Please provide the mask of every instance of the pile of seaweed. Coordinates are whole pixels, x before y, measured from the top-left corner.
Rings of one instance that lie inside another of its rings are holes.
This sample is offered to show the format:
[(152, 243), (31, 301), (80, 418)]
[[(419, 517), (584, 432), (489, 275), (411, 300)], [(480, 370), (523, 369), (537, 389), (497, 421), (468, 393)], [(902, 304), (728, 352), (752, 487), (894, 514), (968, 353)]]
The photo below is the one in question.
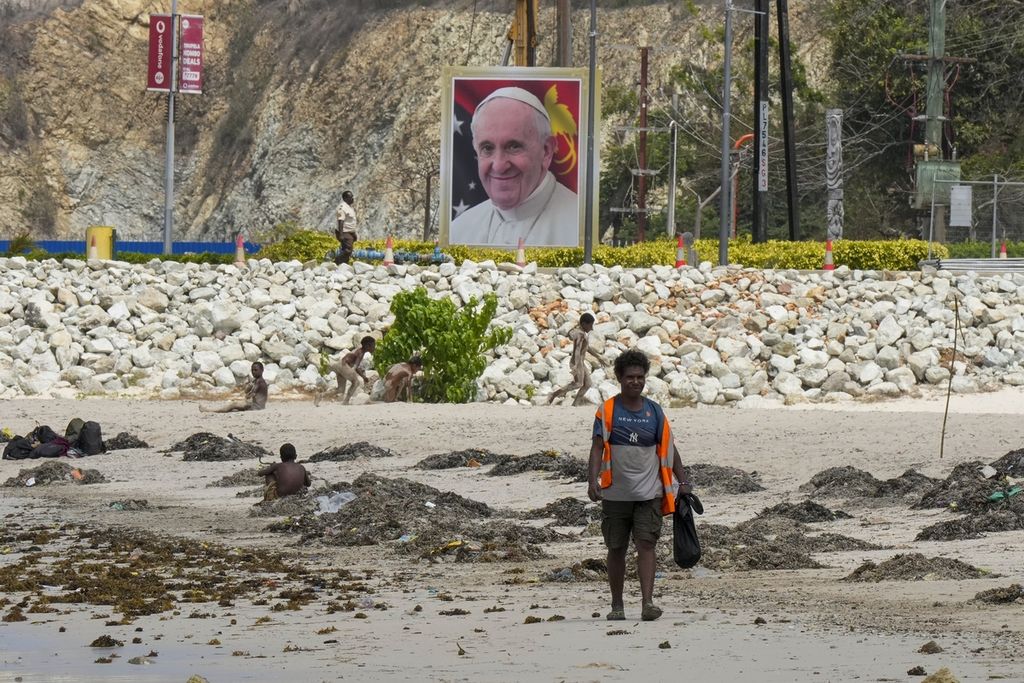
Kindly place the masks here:
[(236, 438), (229, 434), (226, 438), (206, 432), (200, 432), (192, 435), (184, 440), (173, 445), (167, 450), (171, 452), (183, 452), (182, 461), (222, 461), (268, 457), (272, 455), (259, 445)]
[(325, 449), (311, 456), (308, 461), (312, 463), (328, 461), (337, 462), (351, 461), (361, 458), (374, 458), (393, 457), (395, 453), (387, 449), (382, 448), (363, 441)]
[(918, 509), (944, 508), (954, 513), (963, 513), (963, 516), (937, 523), (923, 529), (917, 536), (917, 540), (956, 540), (977, 538), (988, 532), (1012, 531), (1024, 529), (1024, 448), (1010, 452), (986, 466), (980, 460), (958, 464), (948, 476), (923, 494), (914, 507)]
[(857, 498), (876, 499), (900, 501), (916, 497), (936, 484), (938, 480), (926, 476), (910, 468), (898, 477), (885, 480), (879, 480), (869, 473), (851, 466), (842, 466), (830, 468), (816, 474), (806, 483), (798, 489), (817, 497), (830, 497), (852, 499)]
[(492, 476), (505, 476), (519, 474), (530, 471), (543, 471), (552, 473), (552, 478), (568, 478), (572, 481), (579, 482), (587, 481), (587, 461), (557, 451), (547, 450), (520, 457), (511, 457), (500, 461), (487, 473)]
[(757, 472), (746, 472), (738, 468), (708, 464), (695, 464), (684, 467), (686, 477), (695, 488), (711, 491), (718, 493), (737, 494), (761, 491), (765, 488), (758, 482), (759, 476)]
[(723, 570), (767, 570), (820, 568), (824, 566), (811, 557), (811, 553), (818, 553), (881, 549), (877, 545), (847, 536), (833, 533), (813, 533), (811, 528), (792, 518), (773, 512), (769, 509), (758, 516), (732, 527), (713, 524), (698, 524), (697, 529), (703, 552), (700, 564), (710, 569)]
[(149, 448), (149, 444), (137, 437), (127, 432), (120, 432), (115, 437), (105, 440), (104, 444), (108, 450), (118, 450), (144, 448)]
[(584, 526), (601, 519), (601, 510), (598, 505), (575, 498), (565, 497), (550, 503), (546, 506), (525, 512), (522, 516), (527, 519), (554, 518), (553, 524), (559, 526)]
[[(510, 520), (493, 520), (494, 512), (487, 504), (402, 478), (391, 479), (365, 472), (350, 484), (344, 482), (331, 486), (332, 490), (352, 492), (356, 497), (335, 512), (316, 514), (315, 507), (267, 526), (270, 531), (301, 534), (303, 541), (314, 540), (328, 545), (353, 546), (386, 544), (397, 553), (438, 561), (447, 560), (460, 562), (523, 561), (546, 557), (539, 545), (565, 538), (551, 529), (518, 524)], [(312, 501), (313, 494), (304, 498)]]
[(804, 523), (811, 523), (831, 521), (839, 519), (851, 519), (850, 515), (840, 510), (832, 510), (808, 499), (798, 503), (784, 502), (763, 510), (758, 516), (783, 516)]
[(246, 468), (229, 475), (227, 475), (218, 480), (207, 485), (209, 487), (230, 487), (259, 486), (264, 483), (264, 477), (259, 475), (260, 468)]
[(852, 582), (877, 582), (887, 580), (913, 581), (949, 579), (954, 580), (976, 579), (995, 576), (966, 563), (952, 558), (938, 557), (929, 558), (920, 553), (899, 554), (879, 564), (871, 561), (867, 561), (842, 580)]
[(415, 467), (419, 469), (432, 470), (450, 469), (461, 467), (476, 467), (495, 464), (511, 459), (513, 456), (502, 454), (496, 454), (488, 450), (471, 448), (463, 450), (431, 455), (416, 463)]
[(98, 470), (77, 468), (62, 461), (52, 460), (33, 468), (20, 470), (17, 475), (8, 479), (5, 483), (4, 487), (22, 487), (69, 483), (78, 484), (87, 484), (106, 483), (106, 479)]

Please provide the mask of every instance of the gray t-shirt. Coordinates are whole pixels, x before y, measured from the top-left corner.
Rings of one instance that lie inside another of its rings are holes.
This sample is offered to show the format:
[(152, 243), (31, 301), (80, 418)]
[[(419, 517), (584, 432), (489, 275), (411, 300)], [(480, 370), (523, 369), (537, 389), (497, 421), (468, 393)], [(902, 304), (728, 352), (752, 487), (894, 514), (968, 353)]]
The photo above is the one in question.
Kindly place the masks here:
[[(602, 497), (607, 500), (622, 501), (636, 501), (649, 500), (662, 496), (663, 490), (659, 472), (660, 463), (657, 454), (657, 445), (660, 441), (663, 423), (661, 410), (654, 401), (645, 398), (639, 411), (628, 410), (617, 400), (614, 407), (609, 442), (613, 449), (612, 468), (612, 486), (602, 489)], [(593, 435), (603, 437), (603, 426), (601, 418), (595, 418)]]

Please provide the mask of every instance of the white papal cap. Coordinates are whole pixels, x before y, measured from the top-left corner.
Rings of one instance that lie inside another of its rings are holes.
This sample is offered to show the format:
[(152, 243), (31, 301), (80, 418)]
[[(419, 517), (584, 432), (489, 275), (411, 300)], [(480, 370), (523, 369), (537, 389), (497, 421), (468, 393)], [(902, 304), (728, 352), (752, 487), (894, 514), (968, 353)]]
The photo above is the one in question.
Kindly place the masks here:
[(477, 113), (488, 102), (494, 99), (503, 98), (515, 100), (524, 103), (537, 111), (550, 121), (549, 115), (541, 101), (534, 95), (523, 88), (515, 87), (504, 87), (496, 90), (485, 97), (476, 107)]

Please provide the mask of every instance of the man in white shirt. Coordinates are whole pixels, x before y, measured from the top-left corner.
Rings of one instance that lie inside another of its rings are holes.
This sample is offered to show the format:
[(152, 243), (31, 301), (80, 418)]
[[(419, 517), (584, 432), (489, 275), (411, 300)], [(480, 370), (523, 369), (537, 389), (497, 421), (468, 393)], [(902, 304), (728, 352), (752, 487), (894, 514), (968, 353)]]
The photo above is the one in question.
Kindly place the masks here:
[(337, 227), (334, 233), (340, 244), (335, 260), (336, 264), (348, 263), (354, 249), (354, 244), (357, 238), (356, 231), (356, 215), (354, 209), (354, 198), (351, 191), (345, 190), (342, 195), (343, 200), (336, 209)]
[(476, 107), (471, 127), (480, 180), (489, 199), (460, 213), (450, 224), (449, 242), (460, 244), (516, 247), (521, 237), (527, 246), (579, 246), (579, 196), (556, 180), (549, 168), (556, 149), (556, 140), (552, 133), (549, 115), (538, 98), (522, 88), (506, 87), (495, 90)]

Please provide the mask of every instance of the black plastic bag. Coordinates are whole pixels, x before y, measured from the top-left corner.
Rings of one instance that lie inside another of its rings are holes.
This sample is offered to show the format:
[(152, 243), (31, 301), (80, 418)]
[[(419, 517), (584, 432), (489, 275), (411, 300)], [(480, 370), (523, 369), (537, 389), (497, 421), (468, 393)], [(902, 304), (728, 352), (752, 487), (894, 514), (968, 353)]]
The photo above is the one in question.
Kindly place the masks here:
[(693, 493), (677, 496), (676, 509), (673, 515), (673, 552), (674, 560), (679, 567), (686, 569), (691, 568), (699, 562), (702, 552), (694, 521), (694, 513), (703, 515), (703, 507), (699, 499)]

